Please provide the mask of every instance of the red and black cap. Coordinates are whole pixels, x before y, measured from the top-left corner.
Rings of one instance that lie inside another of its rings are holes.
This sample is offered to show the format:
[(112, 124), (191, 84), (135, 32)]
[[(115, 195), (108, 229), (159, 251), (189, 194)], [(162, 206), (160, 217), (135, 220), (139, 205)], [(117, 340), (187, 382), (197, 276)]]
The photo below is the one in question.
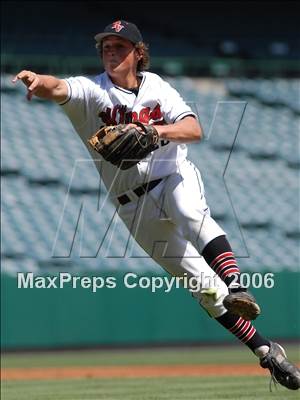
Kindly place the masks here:
[(121, 37), (130, 41), (135, 44), (139, 42), (143, 41), (142, 35), (141, 34), (139, 30), (135, 24), (123, 20), (119, 20), (112, 23), (105, 27), (103, 33), (99, 33), (95, 36), (95, 40), (99, 43), (106, 37), (112, 35), (116, 36)]

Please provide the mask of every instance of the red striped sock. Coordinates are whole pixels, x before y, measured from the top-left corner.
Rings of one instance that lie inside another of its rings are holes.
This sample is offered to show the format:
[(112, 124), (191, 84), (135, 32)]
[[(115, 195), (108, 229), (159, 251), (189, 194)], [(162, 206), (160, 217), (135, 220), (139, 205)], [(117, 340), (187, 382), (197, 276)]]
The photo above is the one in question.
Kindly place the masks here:
[(256, 331), (256, 330), (250, 321), (246, 321), (240, 317), (239, 318), (235, 324), (228, 330), (237, 337), (241, 342), (246, 343), (255, 335)]
[[(227, 251), (220, 254), (211, 261), (210, 266), (216, 273), (226, 284), (228, 286), (231, 284), (233, 280), (237, 283), (239, 283), (239, 279), (240, 271), (237, 265), (236, 260), (232, 251)], [(235, 278), (234, 275), (238, 275)]]
[(263, 345), (269, 345), (269, 341), (268, 341), (260, 335), (250, 321), (247, 321), (236, 315), (227, 312), (220, 317), (216, 318), (216, 320), (230, 332), (238, 338), (241, 342), (245, 344), (254, 352), (255, 349)]
[(230, 245), (225, 235), (216, 238), (206, 245), (202, 253), (205, 260), (215, 272), (225, 283), (229, 287), (240, 287), (240, 271)]

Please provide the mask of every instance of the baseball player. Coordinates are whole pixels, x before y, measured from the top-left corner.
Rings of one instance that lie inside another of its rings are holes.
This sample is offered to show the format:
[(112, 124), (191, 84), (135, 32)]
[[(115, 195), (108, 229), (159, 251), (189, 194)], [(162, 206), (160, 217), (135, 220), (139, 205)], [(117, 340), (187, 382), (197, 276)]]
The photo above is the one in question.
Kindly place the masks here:
[[(199, 284), (198, 290), (193, 290), (193, 295), (214, 319), (246, 345), (259, 357), (261, 366), (270, 370), (273, 379), (289, 389), (300, 389), (300, 370), (288, 361), (283, 347), (262, 337), (250, 321), (259, 316), (260, 310), (254, 298), (240, 285), (238, 265), (224, 231), (212, 218), (206, 201), (200, 172), (187, 158), (187, 143), (199, 141), (203, 134), (197, 117), (183, 100), (178, 92), (159, 76), (146, 71), (149, 63), (149, 53), (138, 28), (132, 23), (120, 19), (110, 24), (100, 33), (95, 36), (96, 47), (102, 60), (105, 71), (92, 80), (81, 76), (61, 79), (24, 70), (18, 73), (12, 81), (21, 80), (27, 87), (27, 99), (31, 99), (33, 95), (57, 102), (66, 114), (94, 160), (99, 160), (99, 152), (102, 162), (95, 163), (119, 215), (135, 240), (160, 266), (174, 276), (197, 280)], [(99, 127), (106, 128), (98, 137), (97, 147), (89, 144), (92, 133), (98, 132)], [(131, 156), (137, 148), (141, 151), (136, 160), (131, 161)], [(107, 133), (114, 133), (108, 138)], [(108, 125), (116, 127), (107, 129)], [(130, 159), (128, 164), (125, 159)]]

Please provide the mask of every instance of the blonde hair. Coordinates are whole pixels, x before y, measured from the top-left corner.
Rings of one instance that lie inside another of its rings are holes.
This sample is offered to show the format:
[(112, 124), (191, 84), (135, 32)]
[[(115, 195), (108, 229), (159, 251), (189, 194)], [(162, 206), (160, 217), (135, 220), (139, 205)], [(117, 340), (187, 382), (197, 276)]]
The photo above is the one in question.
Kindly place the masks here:
[[(143, 42), (139, 42), (134, 45), (134, 46), (137, 51), (142, 55), (142, 57), (138, 62), (137, 67), (137, 71), (143, 71), (149, 69), (150, 63), (149, 46)], [(96, 44), (96, 48), (98, 52), (101, 56), (102, 58), (102, 41), (97, 43)]]

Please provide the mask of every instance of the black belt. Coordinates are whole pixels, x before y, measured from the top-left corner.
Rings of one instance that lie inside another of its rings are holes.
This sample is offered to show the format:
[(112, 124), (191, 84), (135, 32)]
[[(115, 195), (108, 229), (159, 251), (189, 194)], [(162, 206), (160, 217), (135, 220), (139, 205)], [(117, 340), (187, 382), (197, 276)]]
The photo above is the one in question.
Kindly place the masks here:
[[(133, 190), (134, 193), (139, 197), (140, 197), (144, 194), (147, 193), (157, 186), (162, 180), (163, 179), (157, 179), (144, 184), (140, 186)], [(118, 201), (119, 201), (121, 205), (124, 205), (131, 201), (131, 199), (125, 194), (118, 197)]]

